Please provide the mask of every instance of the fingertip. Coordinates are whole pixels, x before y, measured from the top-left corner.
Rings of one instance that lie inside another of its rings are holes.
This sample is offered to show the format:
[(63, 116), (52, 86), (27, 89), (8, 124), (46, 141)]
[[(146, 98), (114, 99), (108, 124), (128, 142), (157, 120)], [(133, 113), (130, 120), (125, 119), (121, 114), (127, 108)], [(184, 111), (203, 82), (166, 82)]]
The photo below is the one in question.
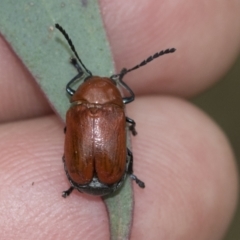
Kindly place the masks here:
[(8, 43), (0, 35), (0, 73), (1, 77), (0, 86), (0, 112), (2, 113), (0, 116), (0, 122), (14, 121), (19, 120), (35, 117), (46, 115), (52, 112), (52, 111), (44, 96), (35, 82), (33, 77), (17, 56), (13, 51)]
[[(171, 1), (147, 1), (139, 3), (139, 1), (120, 1), (122, 2), (100, 0), (100, 3), (104, 22), (116, 65), (117, 71), (119, 71), (124, 67), (131, 68), (156, 52), (169, 48), (176, 48), (177, 50), (173, 55), (165, 56), (137, 70), (126, 76), (126, 80), (133, 88), (138, 95), (162, 93), (186, 97), (193, 96), (203, 91), (219, 80), (231, 66), (237, 57), (240, 49), (240, 28), (239, 1), (229, 3), (227, 0), (220, 2), (213, 1), (206, 4), (202, 1), (179, 1), (174, 3)], [(222, 49), (227, 49), (224, 53), (224, 58)], [(146, 88), (145, 81), (149, 82)]]
[[(231, 220), (236, 207), (238, 187), (236, 164), (232, 150), (226, 137), (216, 124), (200, 110), (185, 101), (171, 97), (143, 97), (136, 100), (128, 110), (128, 115), (136, 121), (136, 126), (139, 133), (137, 137), (132, 139), (134, 159), (134, 173), (145, 182), (146, 188), (142, 190), (135, 187), (135, 210), (133, 230), (133, 238), (142, 239), (147, 236), (153, 239), (197, 239), (220, 239), (225, 233)], [(144, 218), (141, 214), (144, 207)], [(151, 228), (151, 233), (147, 230)]]

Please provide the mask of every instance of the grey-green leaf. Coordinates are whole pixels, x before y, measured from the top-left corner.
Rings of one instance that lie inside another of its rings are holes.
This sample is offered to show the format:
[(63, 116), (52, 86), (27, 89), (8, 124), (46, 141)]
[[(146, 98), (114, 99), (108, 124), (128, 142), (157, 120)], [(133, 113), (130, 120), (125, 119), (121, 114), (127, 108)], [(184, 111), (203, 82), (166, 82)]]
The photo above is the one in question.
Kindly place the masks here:
[[(69, 58), (73, 55), (66, 41), (60, 32), (54, 28), (54, 24), (58, 23), (63, 26), (71, 38), (82, 60), (87, 68), (94, 74), (102, 76), (110, 76), (114, 71), (114, 65), (112, 61), (110, 49), (103, 26), (97, 1), (80, 0), (64, 1), (53, 0), (49, 1), (45, 0), (20, 1), (8, 0), (2, 0), (0, 10), (0, 31), (1, 33), (35, 78), (51, 104), (57, 113), (64, 119), (66, 111), (70, 105), (66, 95), (65, 90), (66, 83), (76, 75), (76, 70), (69, 63)], [(105, 202), (109, 213), (110, 219), (111, 239), (128, 239), (132, 220), (132, 214), (133, 202), (131, 185), (131, 181), (128, 179), (119, 193), (107, 198)]]
[(132, 223), (133, 207), (133, 195), (131, 183), (132, 181), (128, 176), (123, 187), (118, 191), (111, 196), (104, 197), (108, 212), (110, 221), (111, 240), (119, 239), (124, 240), (125, 240), (129, 239), (131, 228)]

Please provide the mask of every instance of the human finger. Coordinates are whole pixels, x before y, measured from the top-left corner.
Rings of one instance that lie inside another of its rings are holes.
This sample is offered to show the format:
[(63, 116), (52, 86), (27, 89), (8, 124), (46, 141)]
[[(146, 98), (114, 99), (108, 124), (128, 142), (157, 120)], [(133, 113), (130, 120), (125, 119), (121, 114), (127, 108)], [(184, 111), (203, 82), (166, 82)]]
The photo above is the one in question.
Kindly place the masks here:
[(9, 45), (0, 37), (0, 73), (1, 77), (0, 86), (0, 122), (6, 122), (8, 121), (24, 119), (46, 115), (52, 112), (52, 111), (46, 99), (43, 94), (40, 90), (33, 77), (27, 69), (16, 55), (11, 49)]
[(228, 141), (222, 132), (212, 120), (194, 106), (182, 100), (171, 97), (142, 97), (128, 107), (129, 114), (137, 123), (138, 136), (132, 140), (133, 146), (135, 174), (146, 183), (146, 188), (143, 190), (134, 185), (135, 195), (135, 210), (133, 226), (132, 239), (164, 239), (205, 240), (209, 239), (216, 240), (223, 238), (230, 223), (236, 207), (238, 191), (237, 171), (234, 156)]
[[(216, 239), (224, 233), (230, 221), (236, 204), (237, 188), (237, 180), (233, 154), (224, 136), (214, 123), (198, 110), (179, 99), (163, 97), (144, 97), (139, 99), (128, 108), (128, 116), (136, 120), (138, 135), (133, 139), (134, 173), (147, 184), (145, 189), (140, 189), (134, 185), (135, 210), (132, 234), (132, 239), (144, 239), (148, 238), (157, 239), (172, 236), (176, 239), (210, 239)], [(64, 135), (62, 131), (63, 126), (57, 118), (48, 117), (2, 125), (1, 130), (1, 142), (0, 176), (1, 188), (0, 200), (2, 231), (5, 239), (12, 239), (16, 238), (31, 239), (36, 238), (41, 239), (64, 239), (68, 238), (75, 239), (109, 239), (109, 231), (106, 210), (100, 198), (81, 194), (75, 191), (66, 199), (62, 199), (61, 192), (68, 188), (69, 184), (65, 175), (61, 159)], [(5, 224), (7, 220), (10, 224)]]
[(239, 11), (240, 5), (240, 1), (190, 1), (183, 0), (181, 1), (127, 1), (121, 2), (101, 0), (102, 13), (107, 32), (117, 69), (119, 72), (123, 67), (131, 68), (156, 52), (168, 48), (176, 47), (177, 51), (173, 54), (165, 55), (138, 70), (126, 75), (125, 80), (137, 94), (157, 94), (161, 93), (188, 97), (193, 96), (203, 91), (220, 79), (229, 68), (238, 55), (240, 47), (240, 16)]

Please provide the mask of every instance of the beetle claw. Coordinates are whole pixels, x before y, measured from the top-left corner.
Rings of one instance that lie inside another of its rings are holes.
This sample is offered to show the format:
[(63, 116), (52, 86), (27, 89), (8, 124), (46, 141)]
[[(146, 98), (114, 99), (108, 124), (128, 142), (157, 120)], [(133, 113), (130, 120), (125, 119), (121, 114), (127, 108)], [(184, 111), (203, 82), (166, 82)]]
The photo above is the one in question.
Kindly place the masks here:
[(62, 192), (62, 197), (65, 198), (71, 194), (71, 193), (74, 189), (75, 188), (71, 186), (68, 190)]
[(135, 180), (135, 181), (138, 185), (139, 187), (144, 188), (145, 188), (145, 183), (136, 177), (136, 176), (132, 174), (130, 175), (133, 180)]
[(132, 133), (134, 137), (135, 136), (137, 135), (137, 132), (134, 126), (132, 124), (130, 127), (129, 125), (129, 129)]
[(68, 192), (67, 191), (63, 191), (62, 193), (62, 197), (65, 198), (70, 195), (66, 193)]
[(145, 188), (145, 183), (138, 179), (137, 178), (136, 183), (140, 186), (138, 187)]

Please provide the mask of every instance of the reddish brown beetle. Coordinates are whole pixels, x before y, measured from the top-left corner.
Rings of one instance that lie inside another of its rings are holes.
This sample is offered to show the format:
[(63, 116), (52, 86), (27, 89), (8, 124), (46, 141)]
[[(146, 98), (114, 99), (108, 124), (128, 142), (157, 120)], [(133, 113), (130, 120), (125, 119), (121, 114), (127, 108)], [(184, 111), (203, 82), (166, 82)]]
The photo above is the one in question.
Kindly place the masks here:
[[(79, 57), (71, 40), (63, 28), (59, 24), (55, 24), (56, 28), (64, 35), (76, 57), (70, 60), (79, 73), (66, 85), (66, 91), (71, 97), (71, 106), (67, 113), (66, 119), (65, 138), (65, 149), (63, 159), (66, 174), (70, 182), (71, 186), (68, 190), (63, 192), (62, 196), (66, 197), (75, 189), (89, 194), (98, 195), (104, 195), (112, 193), (122, 185), (127, 173), (142, 189), (146, 185), (133, 174), (133, 157), (131, 151), (127, 148), (126, 137), (126, 122), (133, 135), (137, 134), (135, 128), (135, 121), (125, 116), (125, 104), (132, 102), (135, 96), (133, 92), (122, 80), (125, 74), (142, 66), (162, 55), (175, 52), (174, 48), (165, 50), (155, 54), (134, 67), (130, 69), (123, 69), (120, 74), (113, 75), (109, 78), (105, 77), (92, 76), (92, 74), (84, 65)], [(129, 97), (122, 97), (120, 92), (117, 87), (117, 83), (124, 88), (130, 93)], [(86, 74), (88, 75), (76, 91), (70, 85), (83, 78)]]

